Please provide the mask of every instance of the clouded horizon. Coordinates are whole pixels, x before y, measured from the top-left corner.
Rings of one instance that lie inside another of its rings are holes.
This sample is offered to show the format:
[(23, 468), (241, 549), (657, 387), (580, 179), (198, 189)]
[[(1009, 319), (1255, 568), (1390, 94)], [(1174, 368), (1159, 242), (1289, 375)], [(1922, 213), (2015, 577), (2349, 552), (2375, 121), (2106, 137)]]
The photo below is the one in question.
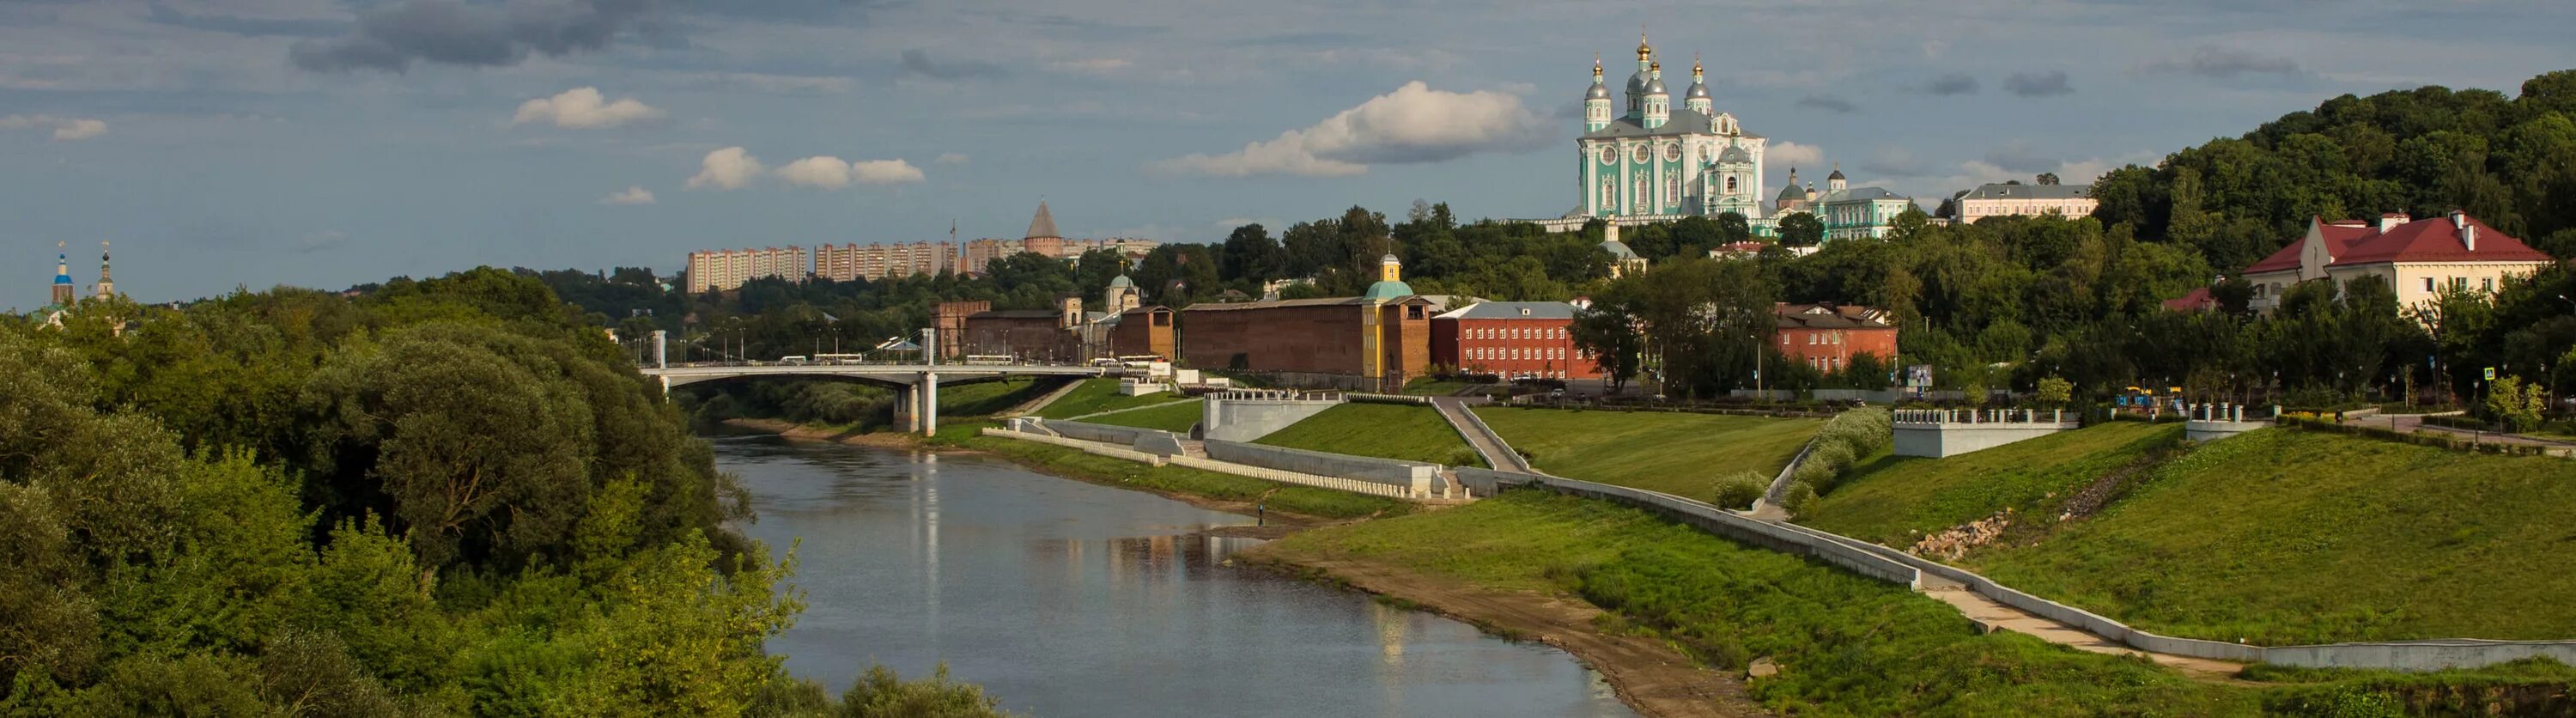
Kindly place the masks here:
[(1043, 198), (1067, 234), (1213, 242), (1248, 217), (1272, 224), (1333, 215), (1354, 204), (1397, 215), (1416, 198), (1448, 202), (1463, 217), (1530, 218), (1558, 216), (1576, 203), (1568, 158), (1595, 53), (1620, 83), (1643, 21), (1677, 91), (1695, 53), (1708, 64), (1715, 104), (1772, 141), (1769, 182), (1823, 176), (1829, 166), (1928, 203), (1971, 185), (2055, 171), (2071, 183), (2260, 124), (2335, 96), (2435, 84), (2515, 93), (2524, 78), (2576, 65), (2576, 6), (2548, 0), (2426, 3), (2385, 0), (1818, 2), (1602, 3), (1330, 2), (755, 0), (171, 0), (135, 3), (0, 1), (0, 208), (7, 222), (0, 308), (41, 305), (57, 241), (70, 244), (75, 278), (93, 282), (97, 241), (115, 242), (119, 289), (156, 303), (281, 284), (327, 288), (481, 266), (677, 269), (690, 249), (933, 240), (1018, 236)]

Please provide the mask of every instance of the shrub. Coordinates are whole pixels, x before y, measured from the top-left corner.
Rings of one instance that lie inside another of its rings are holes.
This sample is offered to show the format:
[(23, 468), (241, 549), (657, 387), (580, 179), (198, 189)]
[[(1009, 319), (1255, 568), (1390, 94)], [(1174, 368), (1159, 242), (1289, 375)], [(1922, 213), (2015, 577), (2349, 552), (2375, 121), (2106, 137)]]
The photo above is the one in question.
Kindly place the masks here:
[(1713, 503), (1722, 508), (1741, 510), (1748, 508), (1767, 491), (1767, 481), (1758, 474), (1748, 470), (1717, 479), (1714, 483), (1713, 491), (1715, 499)]
[(1818, 492), (1814, 486), (1806, 482), (1793, 480), (1792, 484), (1784, 493), (1782, 505), (1793, 517), (1802, 517), (1818, 498)]
[(1892, 414), (1885, 408), (1865, 407), (1839, 413), (1820, 428), (1806, 458), (1792, 474), (1793, 479), (1819, 492), (1830, 492), (1842, 474), (1852, 468), (1860, 458), (1885, 450), (1891, 442)]

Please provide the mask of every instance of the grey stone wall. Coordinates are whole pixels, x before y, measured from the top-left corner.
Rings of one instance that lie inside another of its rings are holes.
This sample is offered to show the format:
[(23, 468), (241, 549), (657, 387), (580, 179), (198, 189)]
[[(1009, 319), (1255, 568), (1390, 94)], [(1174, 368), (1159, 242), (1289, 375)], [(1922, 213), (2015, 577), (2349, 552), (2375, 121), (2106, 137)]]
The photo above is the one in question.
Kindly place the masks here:
[(1253, 441), (1311, 417), (1341, 403), (1330, 400), (1277, 399), (1224, 399), (1211, 395), (1204, 402), (1200, 431), (1204, 439), (1241, 442)]
[(1203, 443), (1209, 458), (1260, 467), (1307, 474), (1355, 479), (1409, 487), (1419, 485), (1427, 488), (1437, 477), (1440, 465), (1326, 453), (1225, 441), (1210, 440)]

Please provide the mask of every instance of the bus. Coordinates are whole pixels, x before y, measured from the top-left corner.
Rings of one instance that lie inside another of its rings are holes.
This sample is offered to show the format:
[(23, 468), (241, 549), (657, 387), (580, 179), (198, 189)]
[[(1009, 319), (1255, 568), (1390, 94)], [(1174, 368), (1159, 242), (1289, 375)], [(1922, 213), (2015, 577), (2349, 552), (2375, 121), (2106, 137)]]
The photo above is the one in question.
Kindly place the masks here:
[(970, 365), (1001, 365), (1011, 363), (1013, 358), (1009, 355), (965, 355), (962, 363)]
[(793, 366), (807, 364), (808, 358), (802, 355), (789, 355), (780, 357), (777, 364)]
[(860, 354), (817, 354), (810, 357), (813, 363), (827, 365), (858, 364), (863, 363), (864, 356)]

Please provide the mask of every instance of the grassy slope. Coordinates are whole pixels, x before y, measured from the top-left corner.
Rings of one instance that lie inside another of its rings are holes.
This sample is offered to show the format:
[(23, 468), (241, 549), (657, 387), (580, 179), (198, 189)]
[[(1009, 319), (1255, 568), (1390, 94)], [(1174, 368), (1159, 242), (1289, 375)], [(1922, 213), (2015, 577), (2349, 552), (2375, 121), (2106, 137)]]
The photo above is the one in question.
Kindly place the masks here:
[(1327, 452), (1454, 465), (1483, 466), (1470, 447), (1440, 415), (1430, 407), (1385, 404), (1351, 403), (1339, 405), (1255, 441), (1260, 444)]
[(1784, 667), (1780, 677), (1755, 682), (1753, 695), (1781, 712), (1807, 715), (2096, 715), (2116, 705), (2122, 712), (2176, 715), (2240, 715), (2254, 713), (2252, 692), (2194, 683), (2141, 661), (2077, 652), (2016, 633), (1978, 635), (1953, 609), (1930, 598), (1784, 554), (1747, 548), (1630, 508), (1533, 491), (1516, 491), (1465, 507), (1302, 532), (1257, 550), (1290, 558), (1359, 558), (1497, 588), (1575, 593), (1675, 642), (1705, 661), (1736, 669), (1751, 657), (1772, 657)]
[(1117, 392), (1119, 380), (1115, 378), (1095, 378), (1084, 381), (1082, 385), (1041, 410), (1037, 415), (1049, 419), (1067, 419), (1088, 414), (1169, 402), (1180, 398), (1170, 393), (1158, 393), (1132, 397), (1120, 396)]
[(1670, 413), (1484, 408), (1476, 413), (1515, 449), (1533, 455), (1536, 468), (1561, 476), (1651, 489), (1696, 498), (1707, 499), (1714, 479), (1748, 469), (1769, 478), (1793, 458), (1822, 422), (1814, 419), (1787, 419)]
[(1402, 390), (1402, 394), (1417, 396), (1449, 396), (1472, 385), (1466, 381), (1418, 379), (1406, 384)]
[(944, 416), (968, 417), (991, 415), (1029, 401), (1060, 386), (1059, 380), (1024, 377), (1008, 377), (1000, 380), (967, 384), (940, 386), (939, 393), (940, 412)]
[(989, 422), (958, 422), (941, 427), (935, 442), (1007, 456), (1054, 475), (1124, 488), (1192, 495), (1226, 501), (1263, 501), (1270, 509), (1332, 519), (1404, 514), (1415, 510), (1412, 504), (1398, 500), (1309, 487), (1296, 486), (1176, 466), (1153, 467), (1135, 462), (1087, 454), (1077, 450), (1025, 441), (979, 436), (980, 429), (992, 426)]
[(1164, 404), (1155, 406), (1088, 418), (1080, 421), (1110, 425), (1154, 429), (1186, 434), (1202, 417), (1203, 403), (1196, 400), (1181, 401), (1169, 395), (1153, 395)]
[(2151, 630), (2195, 637), (2273, 644), (2395, 638), (2566, 639), (2576, 634), (2576, 577), (2566, 558), (2576, 555), (2576, 462), (2553, 458), (2476, 455), (2340, 435), (2269, 429), (2204, 445), (2158, 470), (2146, 485), (2095, 517), (2063, 526), (2036, 545), (1991, 549), (1968, 557), (1968, 564), (2009, 585), (2112, 615)]
[(1818, 501), (1799, 522), (1822, 529), (1898, 547), (1912, 544), (1911, 531), (1930, 533), (1989, 516), (2007, 507), (2026, 513), (2045, 504), (2050, 493), (2062, 498), (2146, 453), (2152, 446), (2170, 443), (2181, 434), (2179, 424), (2152, 425), (2140, 422), (2114, 422), (1943, 459), (1883, 456), (1864, 464)]

